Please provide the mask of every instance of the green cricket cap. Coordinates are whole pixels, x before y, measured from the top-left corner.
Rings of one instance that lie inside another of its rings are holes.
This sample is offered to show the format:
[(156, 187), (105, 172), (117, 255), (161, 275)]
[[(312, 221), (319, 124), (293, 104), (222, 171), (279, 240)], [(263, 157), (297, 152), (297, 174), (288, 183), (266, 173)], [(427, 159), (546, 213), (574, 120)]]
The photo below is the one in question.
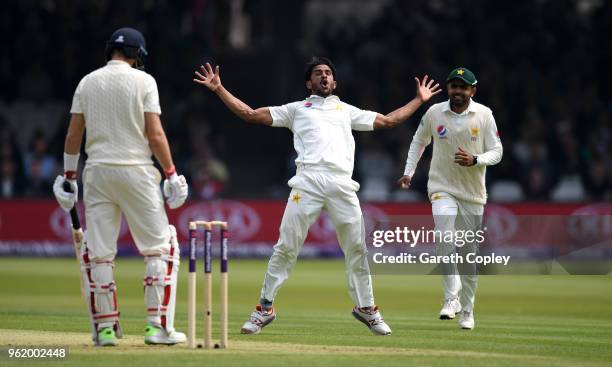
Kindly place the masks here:
[(465, 82), (469, 85), (473, 86), (477, 84), (477, 80), (476, 77), (473, 72), (468, 69), (464, 67), (460, 67), (453, 70), (452, 70), (447, 79), (447, 83), (453, 79), (459, 78)]

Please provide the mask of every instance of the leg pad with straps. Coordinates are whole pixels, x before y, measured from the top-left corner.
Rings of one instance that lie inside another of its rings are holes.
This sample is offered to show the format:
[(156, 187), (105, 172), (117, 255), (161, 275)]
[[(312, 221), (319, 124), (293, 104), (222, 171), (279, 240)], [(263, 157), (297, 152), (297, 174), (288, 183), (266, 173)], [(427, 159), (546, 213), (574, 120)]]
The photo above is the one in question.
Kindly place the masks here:
[(117, 299), (117, 289), (113, 275), (113, 270), (114, 264), (112, 260), (102, 261), (90, 261), (88, 251), (85, 243), (81, 251), (81, 275), (83, 279), (84, 294), (88, 295), (88, 305), (92, 327), (92, 338), (97, 345), (97, 332), (104, 328), (111, 327), (113, 328), (118, 338), (122, 338), (122, 332), (119, 321), (119, 315)]
[(146, 275), (143, 282), (144, 286), (145, 300), (147, 307), (147, 322), (155, 326), (164, 328), (167, 332), (171, 333), (174, 329), (174, 319), (176, 299), (177, 280), (180, 262), (180, 252), (175, 227), (170, 224), (169, 229), (170, 234), (167, 244), (164, 248), (163, 253), (159, 256), (149, 256), (145, 257), (146, 269)]

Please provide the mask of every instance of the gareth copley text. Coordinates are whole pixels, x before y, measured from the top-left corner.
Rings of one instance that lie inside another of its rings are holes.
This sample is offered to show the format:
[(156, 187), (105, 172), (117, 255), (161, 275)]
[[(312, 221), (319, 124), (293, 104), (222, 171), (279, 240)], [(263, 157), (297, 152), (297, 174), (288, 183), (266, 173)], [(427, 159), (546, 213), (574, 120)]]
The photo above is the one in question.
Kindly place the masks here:
[(497, 255), (494, 253), (487, 255), (479, 255), (474, 253), (470, 253), (463, 255), (457, 253), (449, 255), (433, 255), (429, 253), (412, 254), (408, 253), (402, 253), (398, 255), (385, 255), (381, 253), (375, 253), (372, 258), (373, 262), (377, 264), (462, 264), (466, 263), (471, 264), (477, 264), (485, 266), (491, 264), (503, 264), (504, 266), (508, 265), (510, 259), (510, 255)]

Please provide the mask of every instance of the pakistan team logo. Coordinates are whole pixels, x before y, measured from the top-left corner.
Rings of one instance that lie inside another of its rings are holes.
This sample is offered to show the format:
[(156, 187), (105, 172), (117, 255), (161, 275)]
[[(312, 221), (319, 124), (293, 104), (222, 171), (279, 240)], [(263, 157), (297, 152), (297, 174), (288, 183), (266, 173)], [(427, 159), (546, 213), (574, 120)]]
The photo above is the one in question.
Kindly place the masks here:
[(477, 141), (479, 133), (479, 128), (474, 126), (470, 128), (471, 140), (472, 141)]

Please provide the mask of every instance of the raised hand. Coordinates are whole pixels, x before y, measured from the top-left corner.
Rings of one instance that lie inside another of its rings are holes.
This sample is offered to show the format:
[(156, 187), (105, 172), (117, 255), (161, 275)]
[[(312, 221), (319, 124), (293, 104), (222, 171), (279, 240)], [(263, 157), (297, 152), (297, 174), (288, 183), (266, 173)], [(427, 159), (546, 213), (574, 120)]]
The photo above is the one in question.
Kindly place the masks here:
[(439, 88), (439, 83), (433, 84), (435, 79), (428, 80), (428, 75), (424, 75), (422, 82), (418, 77), (415, 77), (416, 88), (416, 92), (417, 98), (419, 98), (423, 103), (428, 101), (431, 97), (441, 92), (443, 90)]
[(214, 92), (221, 86), (221, 83), (219, 71), (219, 65), (216, 66), (214, 72), (210, 63), (206, 63), (205, 65), (201, 65), (200, 68), (201, 72), (195, 70), (195, 75), (196, 77), (192, 80), (196, 83), (205, 86)]

